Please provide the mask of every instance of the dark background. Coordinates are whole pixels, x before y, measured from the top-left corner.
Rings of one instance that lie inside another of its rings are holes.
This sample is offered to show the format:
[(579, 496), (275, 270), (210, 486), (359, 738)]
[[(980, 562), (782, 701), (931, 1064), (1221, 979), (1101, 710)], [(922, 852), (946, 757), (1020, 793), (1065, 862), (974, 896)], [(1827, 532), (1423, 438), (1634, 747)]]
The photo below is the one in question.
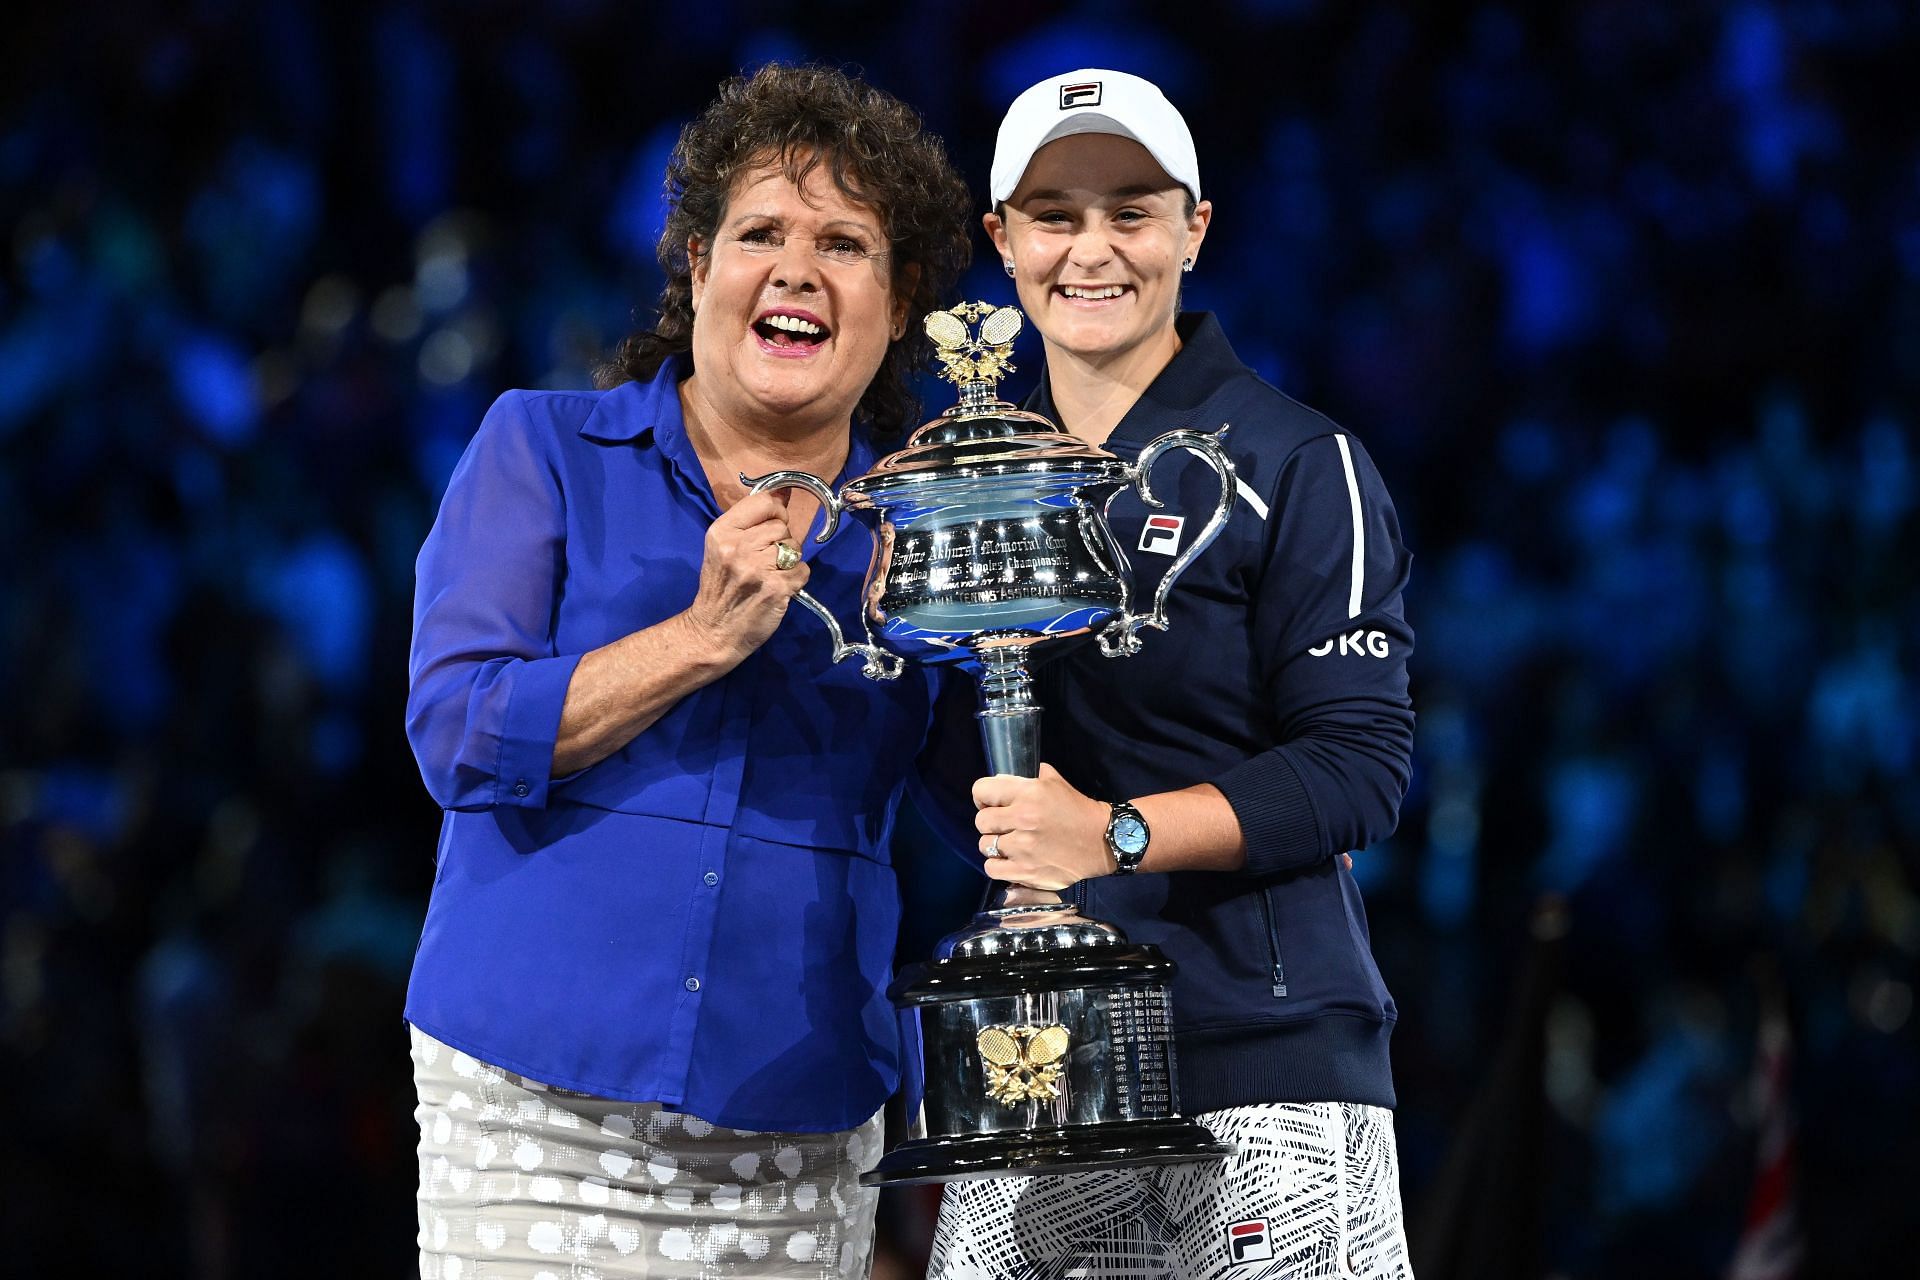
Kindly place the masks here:
[[(1126, 68), (1160, 81), (1193, 124), (1216, 220), (1188, 305), (1218, 311), (1241, 354), (1277, 384), (1359, 432), (1388, 480), (1414, 553), (1418, 767), (1397, 835), (1359, 857), (1379, 959), (1403, 1011), (1395, 1046), (1404, 1188), (1421, 1276), (1695, 1277), (1726, 1274), (1755, 1184), (1759, 1121), (1798, 1121), (1784, 1170), (1808, 1277), (1905, 1275), (1915, 1251), (1915, 953), (1920, 944), (1915, 435), (1920, 359), (1920, 21), (1909, 3), (1572, 1), (1552, 6), (1256, 0), (1218, 6), (1017, 6), (344, 0), (124, 2), (15, 9), (0, 36), (0, 1104), (0, 1269), (11, 1275), (413, 1275), (411, 1086), (399, 1003), (431, 875), (436, 819), (401, 734), (412, 561), (453, 463), (493, 395), (512, 386), (577, 386), (653, 298), (664, 152), (724, 74), (774, 58), (850, 63), (921, 109), (981, 194), (999, 113), (1032, 80), (1083, 64)], [(904, 853), (921, 933), (950, 928), (967, 892), (926, 848)], [(1764, 1106), (1750, 1087), (1768, 1018), (1790, 1030), (1791, 1088)], [(890, 1269), (912, 1268), (930, 1202), (900, 1195), (886, 1207)], [(983, 237), (966, 296), (1012, 301)], [(1029, 335), (1015, 391), (1040, 363)]]

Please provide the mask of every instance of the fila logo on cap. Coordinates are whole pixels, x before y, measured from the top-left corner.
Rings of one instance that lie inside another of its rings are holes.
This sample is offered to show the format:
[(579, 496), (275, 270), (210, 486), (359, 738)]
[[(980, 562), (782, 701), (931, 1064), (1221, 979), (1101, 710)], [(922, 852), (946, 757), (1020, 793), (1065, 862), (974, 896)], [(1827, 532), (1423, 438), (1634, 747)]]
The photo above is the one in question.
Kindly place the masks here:
[(1149, 515), (1146, 520), (1138, 547), (1140, 551), (1172, 556), (1177, 553), (1185, 517), (1166, 515)]
[(1101, 105), (1102, 82), (1084, 82), (1070, 85), (1061, 85), (1059, 93), (1061, 110), (1068, 110), (1080, 107)]
[(1230, 1252), (1233, 1264), (1257, 1260), (1269, 1260), (1274, 1256), (1266, 1218), (1243, 1221), (1229, 1224), (1226, 1229)]

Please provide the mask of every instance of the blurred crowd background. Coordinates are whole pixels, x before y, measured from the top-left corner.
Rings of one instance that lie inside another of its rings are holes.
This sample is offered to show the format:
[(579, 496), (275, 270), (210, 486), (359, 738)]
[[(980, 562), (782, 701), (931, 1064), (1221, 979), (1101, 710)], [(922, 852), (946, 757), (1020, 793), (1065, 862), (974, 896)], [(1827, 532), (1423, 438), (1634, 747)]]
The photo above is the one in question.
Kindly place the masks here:
[[(1216, 311), (1250, 364), (1362, 436), (1394, 492), (1415, 562), (1417, 772), (1397, 835), (1358, 857), (1381, 966), (1403, 1009), (1395, 1049), (1405, 1200), (1422, 1277), (1880, 1276), (1910, 1273), (1920, 1083), (1913, 998), (1920, 933), (1920, 594), (1915, 588), (1920, 346), (1920, 14), (1896, 0), (1573, 0), (1555, 5), (1259, 0), (1212, 5), (623, 4), (614, 0), (118, 0), (13, 11), (0, 44), (0, 989), (0, 1270), (14, 1276), (412, 1275), (414, 1135), (401, 993), (431, 879), (436, 819), (401, 734), (413, 559), (450, 469), (491, 398), (510, 386), (576, 387), (654, 298), (665, 152), (724, 75), (774, 58), (850, 64), (921, 109), (981, 194), (998, 116), (1019, 88), (1060, 68), (1113, 65), (1160, 81), (1192, 122), (1216, 218), (1188, 305)], [(946, 858), (913, 854), (911, 959), (972, 905)], [(890, 1195), (882, 1275), (919, 1274), (930, 1201)], [(967, 296), (1011, 301), (982, 236)]]

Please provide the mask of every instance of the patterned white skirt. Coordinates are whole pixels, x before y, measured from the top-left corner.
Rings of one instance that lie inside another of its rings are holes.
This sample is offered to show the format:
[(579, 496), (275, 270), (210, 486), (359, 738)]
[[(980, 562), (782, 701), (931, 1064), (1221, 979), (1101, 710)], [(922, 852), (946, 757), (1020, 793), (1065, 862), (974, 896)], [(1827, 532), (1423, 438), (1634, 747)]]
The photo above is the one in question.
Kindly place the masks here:
[(949, 1183), (944, 1192), (928, 1280), (1068, 1280), (1410, 1280), (1391, 1111), (1351, 1103), (1251, 1105), (1201, 1114), (1198, 1119), (1236, 1152), (1223, 1162), (1051, 1177), (979, 1179)]
[(417, 1209), (422, 1280), (631, 1280), (665, 1278), (779, 1277), (788, 1280), (842, 1280), (869, 1274), (877, 1193), (860, 1187), (857, 1176), (878, 1161), (883, 1143), (879, 1116), (856, 1129), (823, 1135), (730, 1130), (650, 1104), (629, 1103), (555, 1089), (475, 1059), (411, 1028), (420, 1131)]

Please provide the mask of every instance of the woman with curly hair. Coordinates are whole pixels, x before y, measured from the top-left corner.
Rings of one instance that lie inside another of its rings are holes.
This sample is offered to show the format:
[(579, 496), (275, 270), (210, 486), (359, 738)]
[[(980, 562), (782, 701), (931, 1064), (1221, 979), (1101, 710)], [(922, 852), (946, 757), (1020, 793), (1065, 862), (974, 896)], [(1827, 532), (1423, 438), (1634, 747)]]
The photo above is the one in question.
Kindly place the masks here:
[(918, 670), (885, 687), (829, 660), (817, 619), (788, 605), (803, 585), (838, 616), (854, 617), (869, 551), (857, 539), (811, 544), (821, 513), (808, 494), (750, 495), (740, 476), (790, 469), (851, 479), (874, 462), (874, 437), (906, 425), (922, 318), (967, 263), (967, 192), (938, 141), (900, 101), (830, 68), (770, 66), (730, 82), (681, 136), (670, 161), (659, 324), (625, 341), (594, 392), (509, 391), (493, 405), (456, 470), (419, 560), (407, 728), (428, 789), (445, 810), (431, 901), (407, 999), (421, 1126), (419, 1212), (422, 1275), (835, 1276), (866, 1274), (875, 1200), (857, 1178), (880, 1155), (879, 1111), (901, 1075), (896, 1022), (884, 994), (900, 909), (887, 843), (897, 800), (929, 732), (933, 676)]

